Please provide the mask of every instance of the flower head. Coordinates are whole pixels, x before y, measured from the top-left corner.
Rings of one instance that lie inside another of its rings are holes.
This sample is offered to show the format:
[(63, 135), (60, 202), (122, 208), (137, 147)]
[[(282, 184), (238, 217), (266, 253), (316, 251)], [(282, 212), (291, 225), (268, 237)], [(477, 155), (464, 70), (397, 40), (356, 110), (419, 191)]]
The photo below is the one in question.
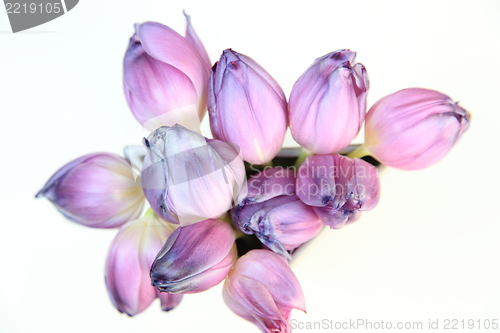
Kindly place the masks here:
[(153, 213), (149, 213), (145, 217), (132, 221), (121, 228), (112, 243), (109, 250), (106, 263), (106, 286), (113, 305), (121, 312), (133, 316), (145, 310), (153, 301), (156, 297), (160, 298), (162, 308), (165, 312), (172, 309), (181, 301), (182, 295), (174, 295), (167, 293), (161, 293), (151, 285), (149, 275), (150, 268), (156, 255), (171, 234), (175, 230), (176, 226), (160, 219)]
[(268, 250), (252, 250), (238, 260), (231, 270), (225, 282), (223, 290), (224, 300), (231, 310), (241, 317), (254, 323), (265, 333), (280, 332), (291, 333), (291, 327), (288, 322), (293, 308), (305, 311), (305, 305), (304, 296), (300, 284), (284, 258)]
[(158, 215), (169, 221), (186, 225), (211, 218), (217, 218), (229, 210), (233, 204), (239, 202), (239, 196), (245, 196), (245, 169), (237, 147), (231, 144), (216, 140), (210, 140), (179, 125), (175, 125), (171, 127), (162, 127), (151, 133), (145, 141), (148, 151), (144, 161), (142, 176), (142, 185), (144, 193), (152, 208)]
[(290, 115), (290, 126), (293, 138), (302, 146), (316, 154), (328, 154), (338, 152), (349, 145), (357, 134), (364, 120), (366, 111), (366, 98), (369, 86), (368, 76), (363, 65), (355, 62), (356, 53), (349, 50), (340, 50), (328, 54), (316, 60), (297, 81), (293, 87), (290, 97), (289, 107)]
[(286, 99), (282, 90), (276, 81), (258, 64), (251, 58), (227, 48), (221, 56), (220, 60), (213, 66), (209, 84), (208, 106), (212, 133), (215, 138), (236, 144), (241, 148), (243, 159), (249, 163), (260, 164), (268, 162), (275, 157), (281, 148), (287, 127)]
[(432, 165), (444, 157), (469, 126), (470, 114), (447, 96), (434, 90), (413, 88), (401, 90), (381, 99), (371, 107), (367, 115), (365, 128), (366, 150), (384, 164), (396, 168), (408, 170), (422, 169)]
[(47, 197), (65, 217), (73, 221), (90, 227), (101, 228), (113, 228), (118, 227), (129, 221), (138, 217), (142, 210), (144, 202), (144, 198), (140, 185), (135, 180), (131, 165), (128, 161), (117, 155), (108, 153), (94, 153), (75, 159), (56, 172), (39, 192), (36, 197)]
[(206, 111), (207, 85), (211, 63), (206, 52), (191, 24), (189, 16), (186, 15), (187, 22), (186, 37), (183, 37), (168, 27), (158, 23), (148, 22), (136, 26), (136, 31), (130, 41), (124, 60), (124, 90), (130, 109), (137, 120), (147, 129), (151, 131), (160, 126), (171, 126), (177, 123), (194, 130), (199, 130), (200, 122)]

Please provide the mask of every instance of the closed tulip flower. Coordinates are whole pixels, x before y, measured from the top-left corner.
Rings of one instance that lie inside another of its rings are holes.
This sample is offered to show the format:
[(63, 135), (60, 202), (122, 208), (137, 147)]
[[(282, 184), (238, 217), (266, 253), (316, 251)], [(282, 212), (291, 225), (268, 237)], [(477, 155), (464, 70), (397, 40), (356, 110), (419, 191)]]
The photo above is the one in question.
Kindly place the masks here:
[(152, 208), (158, 215), (171, 222), (186, 225), (211, 218), (216, 218), (227, 212), (233, 204), (239, 202), (239, 196), (245, 196), (246, 183), (245, 168), (236, 146), (221, 141), (208, 139), (179, 125), (175, 125), (171, 127), (162, 127), (151, 133), (145, 141), (148, 152), (144, 160), (142, 175), (142, 185), (144, 193)]
[(314, 237), (320, 232), (323, 225), (322, 221), (317, 215), (312, 207), (305, 205), (295, 194), (276, 197), (260, 203), (245, 205), (234, 216), (233, 221), (241, 231), (247, 234), (253, 234), (265, 245), (270, 249), (291, 261), (291, 257), (287, 251), (293, 250)]
[(73, 221), (86, 226), (98, 228), (114, 228), (138, 217), (142, 210), (144, 203), (144, 198), (140, 184), (135, 181), (130, 163), (118, 155), (107, 153), (95, 153), (83, 156), (70, 162), (55, 173), (37, 195), (37, 197), (45, 197), (50, 200), (63, 215)]
[(302, 203), (295, 194), (296, 179), (293, 170), (276, 167), (264, 170), (250, 178), (248, 182), (248, 195), (242, 202), (231, 211), (233, 223), (243, 232), (247, 234), (253, 234), (265, 245), (270, 249), (290, 260), (291, 258), (288, 252), (298, 247), (318, 234), (323, 224), (312, 208)]
[(373, 155), (383, 164), (396, 168), (407, 170), (423, 169), (434, 164), (443, 158), (468, 128), (470, 118), (470, 114), (447, 96), (434, 90), (412, 88), (404, 89), (383, 98), (371, 107), (367, 115), (365, 129), (365, 148), (368, 153)]
[(207, 86), (211, 65), (207, 54), (202, 44), (191, 25), (188, 15), (187, 20), (186, 36), (183, 37), (168, 27), (155, 22), (147, 22), (136, 26), (136, 31), (130, 41), (124, 60), (124, 89), (128, 104), (135, 118), (147, 129), (152, 131), (161, 126), (171, 126), (177, 123), (194, 130), (199, 130), (200, 122), (206, 111)]
[(377, 172), (374, 166), (358, 158), (350, 158), (337, 154), (335, 155), (317, 155), (307, 157), (298, 170), (297, 181), (297, 196), (306, 204), (313, 207), (315, 211), (325, 224), (334, 229), (339, 229), (345, 225), (356, 221), (360, 216), (360, 211), (367, 211), (373, 209), (378, 202), (380, 194), (380, 184)]
[(284, 258), (269, 250), (252, 250), (238, 260), (231, 270), (224, 284), (223, 291), (224, 300), (230, 309), (239, 316), (257, 325), (262, 332), (267, 333), (277, 332), (290, 333), (292, 328), (289, 322), (292, 309), (298, 309), (305, 312), (305, 305), (304, 296), (300, 284)]
[(328, 54), (316, 60), (296, 82), (291, 90), (289, 105), (291, 133), (296, 142), (308, 150), (316, 154), (328, 154), (338, 152), (349, 145), (357, 134), (364, 120), (366, 111), (366, 98), (369, 86), (368, 76), (363, 65), (355, 62), (356, 53), (349, 50), (340, 50)]
[(182, 295), (175, 295), (167, 293), (161, 293), (151, 285), (149, 275), (150, 268), (157, 254), (174, 230), (176, 226), (158, 218), (154, 213), (150, 212), (146, 216), (124, 225), (113, 241), (109, 250), (106, 263), (106, 286), (113, 305), (121, 312), (133, 316), (143, 311), (158, 297), (161, 303), (162, 310), (167, 311), (171, 310), (181, 301)]
[(275, 80), (258, 64), (252, 59), (247, 56), (238, 53), (230, 49), (226, 49), (219, 60), (213, 67), (209, 83), (208, 106), (212, 133), (216, 139), (237, 144), (241, 148), (243, 159), (248, 162), (255, 164), (262, 164), (268, 162), (274, 158), (280, 150), (283, 142), (287, 126), (286, 99), (282, 90)]
[(241, 206), (254, 203), (263, 202), (278, 196), (287, 195), (293, 195), (295, 192), (295, 187), (296, 179), (294, 174), (294, 170), (277, 167), (273, 168), (267, 168), (251, 177), (248, 181), (247, 185), (248, 189), (247, 195), (240, 204)]
[(227, 275), (237, 257), (234, 232), (229, 224), (220, 220), (206, 220), (198, 223), (178, 228), (168, 239), (164, 246), (158, 254), (152, 266), (150, 275), (152, 284), (160, 290), (172, 293), (197, 293), (208, 289), (220, 283)]

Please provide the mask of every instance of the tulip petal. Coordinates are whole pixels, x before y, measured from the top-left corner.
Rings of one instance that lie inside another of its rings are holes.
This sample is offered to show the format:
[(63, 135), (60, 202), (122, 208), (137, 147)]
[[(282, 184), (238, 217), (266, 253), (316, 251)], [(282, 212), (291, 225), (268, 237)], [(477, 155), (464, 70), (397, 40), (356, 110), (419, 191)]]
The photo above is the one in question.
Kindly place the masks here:
[(211, 63), (207, 52), (201, 41), (195, 31), (191, 23), (191, 17), (184, 12), (184, 15), (186, 19), (187, 24), (185, 38), (197, 52), (200, 57), (203, 61), (204, 64), (206, 68), (210, 68), (211, 67)]
[(366, 144), (366, 149), (384, 164), (397, 168), (409, 170), (421, 169), (430, 166), (443, 158), (468, 127), (469, 121), (469, 114), (448, 97), (436, 91), (426, 89), (412, 88), (399, 91), (380, 100), (371, 108), (367, 115), (365, 132)]
[(70, 220), (90, 227), (103, 228), (113, 228), (118, 227), (135, 218), (141, 213), (144, 202), (140, 187), (134, 180), (135, 176), (129, 163), (119, 155), (104, 153), (96, 153), (83, 156), (69, 163), (56, 172), (49, 180), (42, 190), (38, 193), (36, 197), (46, 197)]
[(131, 45), (127, 51), (124, 62), (124, 87), (127, 100), (136, 119), (150, 132), (161, 126), (171, 126), (177, 123), (194, 130), (199, 130), (200, 120), (197, 109), (198, 99), (194, 85), (188, 77), (181, 71), (148, 55), (139, 42)]
[(167, 241), (152, 265), (150, 274), (153, 285), (162, 291), (173, 293), (196, 293), (209, 289), (222, 281), (229, 271), (236, 258), (237, 253), (234, 245), (235, 235), (228, 223), (218, 220), (206, 220), (201, 222), (183, 227), (176, 230)]
[[(129, 223), (122, 228), (113, 241), (109, 250), (106, 262), (106, 284), (111, 301), (118, 310), (132, 316), (145, 310), (157, 296), (156, 289), (150, 285), (149, 270), (156, 254), (168, 237), (173, 232), (174, 226), (162, 221), (155, 216), (150, 215)], [(168, 306), (174, 307), (178, 301), (171, 300)], [(161, 302), (167, 301), (166, 295)]]
[(278, 168), (274, 168), (266, 169), (251, 177), (248, 182), (248, 193), (246, 198), (242, 204), (263, 202), (278, 196), (285, 195), (293, 195), (295, 192), (295, 183), (296, 183), (294, 171), (290, 169)]
[(361, 64), (354, 64), (356, 53), (349, 50), (340, 50), (326, 55), (316, 60), (297, 81), (294, 85), (291, 93), (289, 106), (290, 116), (290, 126), (293, 138), (302, 146), (317, 154), (328, 154), (337, 152), (348, 146), (357, 134), (363, 122), (366, 111), (366, 96), (369, 86), (366, 70)]
[(183, 297), (183, 294), (172, 294), (164, 292), (158, 292), (157, 295), (161, 302), (161, 307), (162, 311), (169, 311), (173, 309), (178, 306)]
[(291, 332), (291, 327), (289, 323), (291, 309), (296, 308), (304, 311), (304, 297), (299, 283), (284, 258), (268, 250), (252, 250), (238, 260), (234, 266), (224, 284), (223, 294), (226, 304), (238, 315), (256, 324), (265, 333), (277, 332)]
[(309, 156), (299, 168), (297, 180), (297, 195), (301, 201), (310, 206), (314, 207), (314, 210), (324, 223), (335, 229), (342, 228), (347, 222), (351, 223), (360, 218), (356, 211), (365, 211), (373, 209), (379, 201), (380, 193), (380, 183), (375, 167), (368, 163), (358, 158), (353, 159), (336, 154), (337, 155), (321, 155)]
[(213, 68), (210, 83), (208, 103), (211, 127), (214, 137), (223, 141), (235, 143), (240, 147), (244, 160), (256, 164), (263, 164), (274, 158), (281, 148), (283, 142), (287, 124), (286, 101), (282, 92), (278, 85), (269, 74), (261, 74), (264, 70), (253, 61), (246, 63), (247, 58), (231, 50), (227, 49)]
[(142, 179), (142, 186), (146, 197), (157, 214), (168, 220), (174, 219), (184, 226), (210, 218), (219, 217), (232, 207), (233, 202), (237, 200), (240, 191), (245, 191), (245, 180), (244, 165), (236, 146), (227, 143), (211, 141), (207, 142), (204, 137), (179, 125), (171, 127), (161, 127), (151, 134), (145, 142), (150, 151), (144, 161)]
[(205, 88), (209, 75), (209, 67), (205, 67), (205, 59), (203, 59), (189, 41), (168, 27), (158, 23), (152, 22), (147, 22), (142, 24), (138, 27), (137, 36), (147, 53), (154, 58), (160, 61), (171, 65), (187, 75), (193, 83), (196, 89), (198, 97), (201, 98), (206, 92)]

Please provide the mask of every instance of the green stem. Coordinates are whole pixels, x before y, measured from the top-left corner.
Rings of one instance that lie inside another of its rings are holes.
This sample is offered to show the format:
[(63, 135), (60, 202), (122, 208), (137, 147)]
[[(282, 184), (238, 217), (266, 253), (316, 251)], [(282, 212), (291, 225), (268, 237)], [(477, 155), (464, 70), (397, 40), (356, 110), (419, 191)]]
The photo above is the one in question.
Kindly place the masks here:
[(304, 148), (302, 148), (301, 152), (295, 163), (294, 167), (297, 169), (298, 169), (303, 162), (307, 157), (312, 155), (312, 152), (309, 151)]
[(362, 158), (362, 157), (370, 155), (363, 144), (361, 146), (348, 154), (345, 156), (352, 158)]

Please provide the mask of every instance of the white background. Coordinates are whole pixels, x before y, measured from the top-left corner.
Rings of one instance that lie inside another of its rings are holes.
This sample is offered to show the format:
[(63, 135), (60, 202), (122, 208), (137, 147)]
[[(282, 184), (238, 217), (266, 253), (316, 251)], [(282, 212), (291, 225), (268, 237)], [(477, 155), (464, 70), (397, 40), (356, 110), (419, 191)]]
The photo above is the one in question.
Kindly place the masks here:
[[(278, 80), (287, 94), (298, 77), (314, 59), (336, 49), (349, 48), (358, 52), (358, 61), (366, 65), (371, 81), (369, 104), (390, 93), (406, 87), (427, 87), (449, 94), (473, 115), (470, 129), (444, 160), (427, 170), (408, 172), (386, 169), (382, 175), (382, 197), (379, 206), (355, 224), (338, 231), (329, 231), (294, 269), (305, 291), (308, 315), (295, 311), (291, 317), (299, 321), (343, 321), (366, 319), (374, 322), (423, 321), (425, 329), (429, 319), (438, 321), (442, 330), (445, 319), (500, 319), (500, 234), (498, 164), (500, 48), (500, 1), (250, 1), (81, 1), (71, 12), (51, 22), (22, 33), (11, 34), (6, 14), (0, 12), (0, 134), (1, 152), (0, 175), (0, 332), (259, 332), (254, 326), (233, 314), (222, 301), (220, 285), (204, 293), (186, 296), (178, 308), (168, 313), (161, 312), (157, 301), (145, 312), (132, 318), (119, 314), (110, 304), (104, 284), (103, 270), (106, 251), (116, 231), (86, 228), (63, 219), (47, 200), (34, 200), (34, 195), (60, 166), (77, 157), (97, 150), (119, 153), (125, 144), (138, 144), (146, 133), (130, 114), (122, 91), (122, 60), (134, 23), (150, 20), (162, 22), (183, 33), (185, 24), (181, 10), (186, 9), (213, 62), (228, 47), (253, 57)], [(209, 136), (207, 121), (202, 130)]]

